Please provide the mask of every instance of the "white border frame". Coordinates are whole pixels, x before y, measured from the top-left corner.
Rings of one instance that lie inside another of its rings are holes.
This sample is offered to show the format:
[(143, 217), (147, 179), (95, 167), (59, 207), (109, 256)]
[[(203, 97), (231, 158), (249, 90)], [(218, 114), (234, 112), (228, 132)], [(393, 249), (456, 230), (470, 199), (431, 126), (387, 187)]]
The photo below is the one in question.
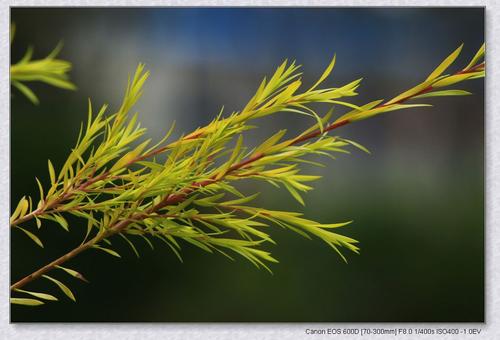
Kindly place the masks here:
[[(492, 0), (477, 1), (457, 0), (337, 0), (258, 0), (248, 1), (207, 0), (203, 1), (115, 0), (58, 0), (18, 1), (8, 0), (0, 6), (0, 76), (0, 99), (5, 105), (0, 106), (0, 200), (1, 204), (0, 215), (0, 262), (1, 277), (0, 284), (1, 299), (0, 312), (0, 339), (21, 339), (50, 340), (117, 339), (123, 340), (134, 339), (263, 339), (319, 339), (328, 338), (351, 339), (378, 339), (395, 337), (391, 335), (362, 336), (358, 335), (306, 335), (306, 328), (434, 328), (474, 328), (482, 330), (480, 335), (431, 335), (399, 335), (396, 339), (500, 339), (500, 279), (499, 260), (500, 240), (497, 220), (500, 221), (500, 151), (500, 104), (493, 99), (499, 92), (499, 59), (497, 53), (499, 42), (500, 1)], [(9, 40), (10, 6), (100, 6), (104, 7), (133, 6), (293, 6), (310, 6), (365, 7), (376, 6), (397, 7), (486, 6), (486, 31), (488, 70), (486, 81), (486, 105), (485, 118), (486, 156), (485, 193), (486, 197), (485, 230), (485, 323), (315, 323), (161, 323), (156, 324), (136, 323), (9, 324), (10, 311), (9, 294), (10, 279), (9, 230), (7, 223), (9, 217), (10, 153), (10, 98), (8, 69), (10, 48)]]

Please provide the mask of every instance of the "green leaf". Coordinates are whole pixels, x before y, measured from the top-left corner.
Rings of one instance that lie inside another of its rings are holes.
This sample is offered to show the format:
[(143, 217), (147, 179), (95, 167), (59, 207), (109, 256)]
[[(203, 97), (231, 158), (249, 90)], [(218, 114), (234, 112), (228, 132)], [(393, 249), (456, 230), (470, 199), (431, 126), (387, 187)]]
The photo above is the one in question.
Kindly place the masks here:
[(150, 143), (151, 139), (149, 139), (139, 145), (133, 150), (129, 152), (124, 155), (117, 161), (115, 163), (110, 170), (110, 172), (113, 172), (125, 166), (130, 162), (137, 158), (146, 146)]
[(36, 292), (28, 291), (20, 289), (15, 289), (15, 291), (28, 294), (36, 297), (42, 299), (52, 301), (56, 301), (59, 300), (55, 297), (49, 294)]
[(236, 144), (230, 157), (228, 161), (222, 166), (220, 171), (215, 178), (217, 180), (223, 177), (233, 164), (240, 155), (240, 151), (242, 147), (243, 140), (243, 136), (239, 134)]
[(18, 64), (24, 64), (30, 61), (32, 58), (34, 50), (33, 46), (28, 46), (28, 47), (24, 55), (21, 60), (20, 60)]
[(335, 123), (337, 123), (341, 121), (347, 120), (351, 117), (355, 115), (359, 115), (362, 112), (370, 110), (376, 107), (381, 104), (384, 100), (378, 100), (367, 103), (359, 108), (362, 110), (354, 110), (347, 113), (343, 115), (336, 120), (335, 119)]
[(229, 201), (227, 201), (220, 203), (220, 205), (227, 206), (237, 205), (246, 203), (253, 200), (254, 199), (260, 194), (258, 193), (256, 193), (250, 196), (241, 198)]
[(10, 303), (15, 304), (30, 306), (37, 306), (42, 305), (45, 303), (43, 302), (35, 299), (21, 298), (10, 298)]
[(433, 105), (427, 104), (392, 104), (390, 105), (376, 108), (360, 113), (359, 117), (358, 115), (357, 115), (350, 117), (350, 120), (353, 121), (363, 120), (372, 117), (381, 113), (394, 111), (404, 109), (420, 107), (428, 107)]
[(197, 205), (205, 207), (209, 207), (213, 206), (217, 204), (216, 202), (220, 199), (225, 195), (225, 193), (221, 193), (213, 196), (209, 196), (201, 199), (194, 200), (193, 203)]
[(56, 46), (49, 54), (46, 58), (48, 59), (52, 59), (56, 57), (60, 52), (61, 51), (63, 46), (63, 42), (61, 40)]
[(189, 237), (183, 237), (184, 240), (206, 251), (210, 253), (212, 253), (212, 250), (207, 246), (203, 243), (199, 241)]
[(39, 103), (39, 99), (29, 87), (18, 81), (12, 81), (11, 84), (16, 87), (19, 91), (29, 99), (33, 104), (38, 105)]
[(180, 248), (173, 238), (173, 237), (170, 236), (165, 234), (165, 235), (158, 234), (154, 236), (159, 239), (163, 242), (167, 244), (169, 247), (174, 253), (181, 263), (183, 263), (183, 260), (180, 254), (180, 253), (176, 247)]
[(82, 242), (83, 243), (85, 242), (90, 234), (91, 231), (95, 223), (95, 219), (94, 221), (92, 210), (89, 215), (84, 218), (87, 218), (87, 227), (85, 236)]
[(39, 238), (35, 235), (27, 230), (18, 226), (16, 226), (16, 228), (21, 230), (29, 237), (39, 246), (42, 248), (43, 248), (43, 244)]
[(67, 231), (69, 231), (68, 223), (65, 218), (61, 216), (56, 214), (54, 217), (56, 221), (61, 227)]
[(76, 90), (76, 86), (74, 84), (67, 80), (54, 76), (39, 75), (38, 77), (40, 81), (42, 81), (48, 84), (58, 88), (69, 90)]
[(25, 212), (28, 210), (29, 206), (28, 202), (25, 197), (24, 195), (19, 202), (11, 217), (10, 218), (10, 223), (11, 223), (17, 219), (19, 217), (23, 217)]
[(462, 43), (458, 48), (447, 57), (427, 78), (426, 81), (433, 80), (440, 76), (456, 59), (459, 55), (463, 47)]
[(73, 294), (69, 288), (61, 282), (47, 275), (43, 275), (41, 276), (55, 283), (67, 297), (76, 302), (76, 300)]
[(458, 74), (449, 76), (440, 80), (433, 84), (433, 87), (436, 88), (443, 87), (455, 84), (471, 78), (473, 77), (478, 73), (466, 73), (462, 74)]
[(447, 96), (456, 96), (471, 95), (472, 93), (462, 90), (444, 90), (442, 91), (436, 91), (430, 92), (420, 95), (413, 97), (413, 99), (422, 98), (434, 97)]
[(152, 250), (154, 250), (154, 247), (152, 243), (145, 235), (139, 234), (137, 236), (141, 237), (148, 245), (151, 249)]
[[(433, 82), (433, 80), (426, 80), (426, 81), (406, 91), (395, 97), (386, 103), (385, 102), (385, 107), (398, 103), (415, 95), (429, 88), (429, 87)], [(384, 109), (384, 107), (380, 107), (373, 110), (370, 111), (373, 111), (383, 109)], [(432, 85), (435, 86), (435, 84)]]
[(60, 269), (64, 271), (70, 275), (83, 281), (87, 283), (89, 282), (82, 274), (74, 270), (60, 266), (61, 265), (56, 265), (55, 267)]
[(43, 187), (41, 183), (37, 177), (35, 177), (39, 190), (40, 194), (40, 200), (43, 200), (44, 198), (44, 192)]
[(305, 205), (304, 201), (299, 193), (290, 185), (286, 183), (284, 183), (285, 188), (289, 191), (292, 196), (302, 205), (305, 206)]
[(484, 71), (475, 72), (473, 76), (467, 79), (469, 80), (483, 78), (485, 77), (485, 71), (483, 70)]
[(321, 76), (318, 80), (307, 92), (309, 92), (313, 90), (323, 82), (330, 74), (334, 67), (336, 60), (336, 56), (335, 54), (330, 63)]
[(102, 250), (103, 251), (113, 256), (121, 258), (121, 257), (116, 251), (106, 248), (96, 245), (91, 246), (96, 249)]
[(264, 153), (271, 147), (275, 145), (286, 133), (287, 130), (283, 129), (282, 129), (270, 137), (259, 146), (257, 147), (253, 153), (253, 154)]
[(48, 161), (48, 167), (49, 171), (50, 179), (52, 185), (56, 184), (56, 180), (55, 171), (51, 161), (50, 162), (50, 158)]
[(124, 235), (121, 233), (118, 234), (129, 244), (130, 248), (131, 247), (137, 258), (140, 258), (140, 256), (136, 248), (132, 242)]
[(483, 44), (476, 54), (472, 59), (468, 65), (463, 69), (466, 70), (467, 70), (474, 66), (484, 55), (485, 53), (485, 45), (483, 42)]
[(342, 139), (338, 138), (341, 140), (346, 142), (354, 146), (368, 154), (371, 154), (369, 150), (367, 148), (360, 144), (354, 141), (342, 138)]

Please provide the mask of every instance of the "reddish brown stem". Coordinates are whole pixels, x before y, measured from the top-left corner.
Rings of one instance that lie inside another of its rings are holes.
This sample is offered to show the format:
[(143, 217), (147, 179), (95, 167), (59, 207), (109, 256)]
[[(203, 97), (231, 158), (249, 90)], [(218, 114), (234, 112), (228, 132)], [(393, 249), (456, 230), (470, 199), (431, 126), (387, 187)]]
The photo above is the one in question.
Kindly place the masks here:
[(350, 123), (351, 122), (347, 119), (346, 119), (339, 122), (328, 125), (322, 131), (319, 129), (317, 130), (300, 137), (295, 139), (294, 140), (291, 144), (292, 145), (298, 144), (299, 143), (316, 137), (324, 133), (332, 130)]

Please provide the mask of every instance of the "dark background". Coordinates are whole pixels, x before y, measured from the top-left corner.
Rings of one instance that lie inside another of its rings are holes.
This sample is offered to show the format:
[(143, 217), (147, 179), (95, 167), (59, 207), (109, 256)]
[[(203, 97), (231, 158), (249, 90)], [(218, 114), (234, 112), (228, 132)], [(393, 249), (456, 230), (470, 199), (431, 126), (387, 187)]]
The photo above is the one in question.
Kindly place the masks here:
[[(360, 240), (361, 255), (348, 254), (348, 265), (320, 240), (311, 241), (275, 226), (270, 230), (278, 245), (267, 247), (281, 263), (272, 265), (273, 276), (242, 259), (232, 262), (221, 256), (208, 254), (185, 243), (181, 264), (165, 245), (157, 242), (154, 252), (138, 240), (141, 256), (138, 260), (120, 239), (111, 240), (123, 256), (121, 260), (90, 249), (67, 264), (90, 279), (89, 285), (58, 272), (53, 275), (68, 284), (77, 296), (77, 304), (68, 300), (50, 284), (37, 280), (25, 289), (50, 292), (61, 297), (61, 301), (36, 308), (12, 306), (11, 321), (415, 321), (484, 321), (484, 95), (483, 80), (472, 80), (458, 87), (472, 91), (474, 96), (428, 99), (435, 106), (391, 113), (336, 130), (335, 134), (358, 141), (373, 151), (371, 156), (355, 150), (352, 155), (340, 155), (336, 161), (324, 160), (328, 167), (309, 170), (324, 176), (305, 197), (307, 207), (301, 207), (284, 192), (260, 183), (247, 184), (241, 190), (262, 192), (256, 204), (270, 208), (301, 211), (310, 218), (326, 222), (355, 221), (341, 232)], [(178, 135), (210, 121), (223, 104), (227, 111), (242, 109), (264, 76), (271, 74), (284, 58), (295, 59), (303, 66), (305, 86), (313, 83), (336, 52), (338, 61), (329, 85), (341, 85), (360, 77), (365, 77), (353, 103), (362, 104), (375, 99), (389, 98), (422, 81), (450, 53), (462, 42), (466, 44), (452, 72), (466, 65), (484, 40), (484, 10), (480, 8), (454, 9), (370, 8), (238, 8), (60, 9), (12, 8), (11, 16), (17, 30), (11, 53), (13, 63), (21, 58), (28, 44), (35, 46), (35, 57), (43, 57), (62, 39), (65, 45), (60, 57), (74, 63), (71, 78), (79, 88), (74, 93), (39, 84), (32, 85), (42, 104), (34, 106), (14, 89), (11, 104), (11, 206), (26, 194), (38, 198), (35, 175), (48, 184), (47, 157), (59, 168), (77, 137), (80, 122), (86, 118), (88, 96), (96, 107), (106, 102), (117, 108), (128, 76), (141, 61), (153, 72), (138, 108), (149, 135), (158, 139), (175, 119)], [(38, 233), (46, 249), (37, 248), (22, 232), (11, 232), (11, 278), (13, 282), (80, 244), (87, 222), (74, 220), (69, 234), (48, 222)], [(293, 132), (313, 123), (301, 117), (280, 114), (258, 122), (262, 127), (259, 139), (286, 126)]]

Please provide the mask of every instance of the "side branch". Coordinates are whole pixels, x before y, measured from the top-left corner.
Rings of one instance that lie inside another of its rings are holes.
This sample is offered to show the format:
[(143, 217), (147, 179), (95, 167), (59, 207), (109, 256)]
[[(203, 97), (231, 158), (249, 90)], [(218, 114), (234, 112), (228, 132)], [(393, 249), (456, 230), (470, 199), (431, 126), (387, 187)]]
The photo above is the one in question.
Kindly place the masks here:
[[(90, 248), (104, 239), (120, 232), (133, 222), (144, 219), (151, 214), (155, 213), (163, 207), (179, 203), (185, 200), (189, 194), (198, 189), (214, 183), (221, 180), (224, 176), (217, 180), (215, 175), (205, 181), (192, 183), (190, 187), (186, 187), (180, 192), (166, 196), (164, 200), (153, 206), (144, 213), (138, 213), (125, 220), (120, 221), (116, 225), (112, 226), (102, 233), (48, 264), (10, 286), (10, 290), (18, 289), (24, 286), (28, 283), (40, 277), (53, 269), (57, 266), (62, 264), (73, 258), (82, 252)], [(225, 175), (240, 169), (244, 168), (265, 156), (263, 153), (258, 153), (247, 159), (239, 162), (231, 166)], [(297, 144), (304, 141), (319, 136), (316, 132), (294, 139), (290, 144)], [(333, 124), (328, 127), (328, 131), (335, 129), (349, 123), (349, 120), (342, 123)]]

